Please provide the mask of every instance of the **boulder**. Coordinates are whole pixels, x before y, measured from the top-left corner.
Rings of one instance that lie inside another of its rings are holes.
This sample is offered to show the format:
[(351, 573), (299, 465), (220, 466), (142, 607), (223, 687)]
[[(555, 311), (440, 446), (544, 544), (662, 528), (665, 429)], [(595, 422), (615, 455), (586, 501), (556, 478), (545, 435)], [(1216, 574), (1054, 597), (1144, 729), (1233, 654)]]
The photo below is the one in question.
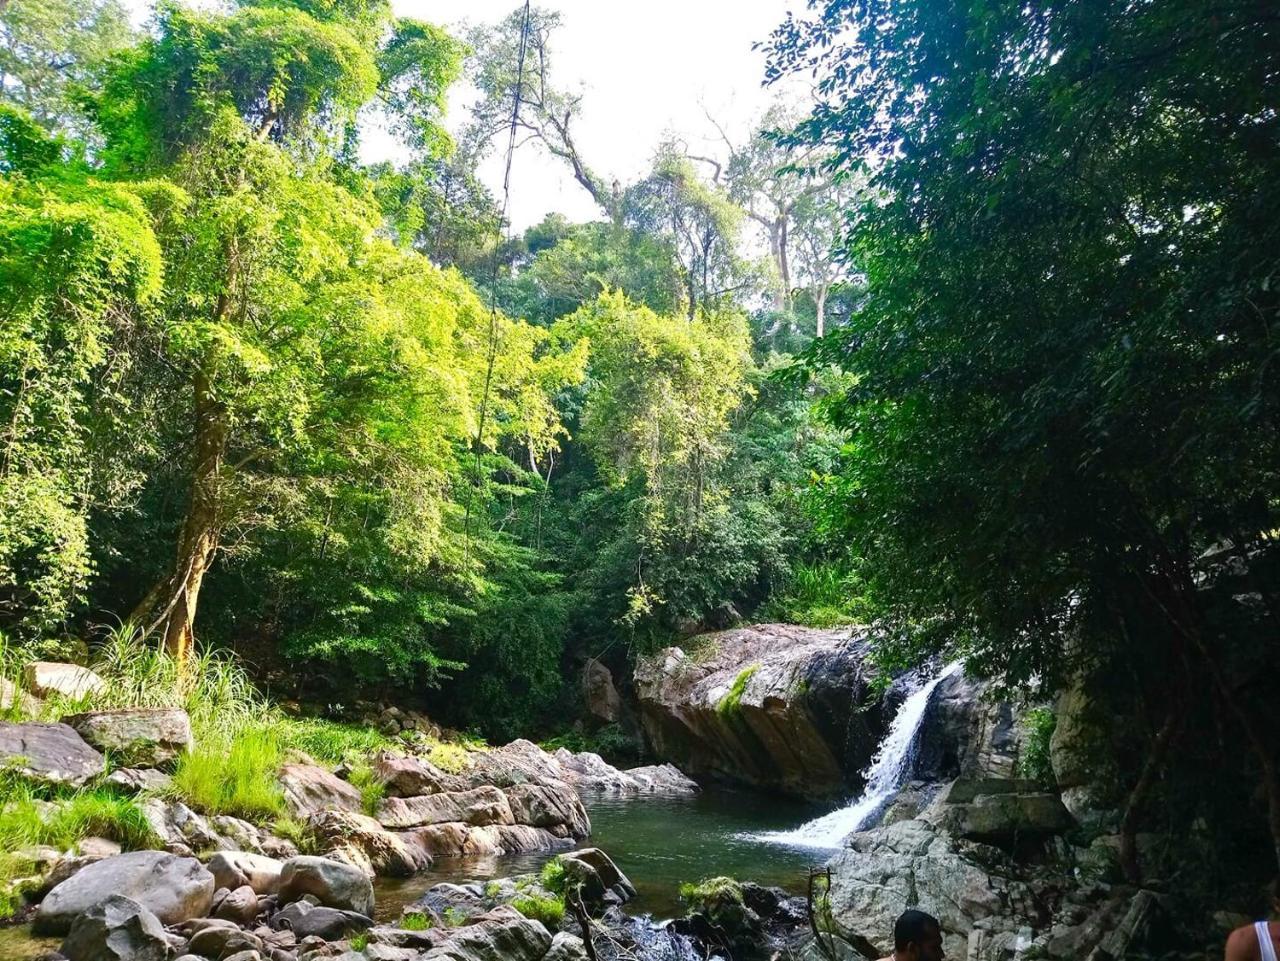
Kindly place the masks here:
[(274, 894), (278, 892), (283, 862), (270, 857), (242, 851), (229, 851), (216, 853), (208, 862), (207, 869), (212, 873), (217, 887), (234, 889), (247, 885), (258, 895)]
[(279, 780), (286, 804), (294, 816), (304, 820), (315, 814), (328, 810), (338, 810), (361, 813), (363, 809), (361, 794), (355, 787), (337, 777), (326, 769), (314, 764), (292, 762), (281, 766)]
[(383, 751), (375, 756), (372, 767), (375, 774), (384, 786), (386, 796), (403, 798), (434, 794), (459, 789), (457, 779), (440, 771), (433, 765), (419, 758), (402, 756)]
[(682, 774), (673, 764), (662, 764), (621, 770), (609, 764), (599, 755), (592, 752), (574, 753), (560, 747), (553, 756), (563, 770), (564, 778), (582, 793), (603, 793), (624, 796), (647, 794), (675, 796), (696, 794), (699, 789), (696, 783)]
[(588, 957), (583, 940), (578, 936), (565, 932), (559, 932), (554, 935), (551, 946), (542, 961), (588, 961)]
[(385, 827), (403, 829), (450, 822), (462, 822), (477, 826), (516, 823), (507, 799), (499, 787), (485, 786), (466, 791), (448, 792), (409, 798), (385, 798), (378, 807), (377, 818)]
[(862, 786), (862, 775), (877, 747), (884, 728), (881, 705), (869, 697), (874, 674), (868, 660), (869, 643), (862, 629), (821, 630), (782, 624), (760, 624), (692, 638), (687, 645), (696, 657), (675, 646), (638, 661), (634, 677), (642, 729), (655, 755), (673, 761), (682, 771), (718, 776), (803, 797), (843, 797)]
[(1050, 761), (1056, 783), (1063, 803), (1077, 821), (1090, 828), (1118, 827), (1117, 807), (1103, 785), (1114, 780), (1112, 753), (1098, 716), (1098, 709), (1087, 694), (1084, 681), (1078, 680), (1061, 694), (1055, 708), (1055, 728), (1050, 740)]
[(171, 801), (160, 798), (148, 798), (142, 802), (141, 808), (155, 834), (164, 841), (167, 849), (174, 853), (189, 855), (193, 852), (231, 847), (223, 841), (207, 820), (179, 801)]
[(213, 959), (225, 959), (243, 951), (261, 951), (263, 947), (262, 940), (254, 933), (242, 930), (234, 925), (226, 926), (204, 926), (191, 935), (187, 948), (190, 953), (201, 957)]
[(172, 779), (168, 774), (152, 768), (117, 768), (106, 777), (106, 783), (127, 794), (135, 794), (145, 792), (158, 794), (163, 792), (171, 785)]
[(74, 729), (61, 723), (18, 723), (0, 722), (0, 766), (31, 780), (52, 785), (80, 787), (103, 772), (105, 761), (104, 756), (86, 743)]
[(114, 894), (91, 906), (74, 918), (60, 951), (70, 961), (167, 961), (171, 952), (163, 927), (155, 915), (135, 901), (123, 896)]
[(968, 677), (960, 670), (938, 682), (922, 718), (917, 740), (913, 776), (930, 781), (946, 781), (955, 778), (1014, 778), (1025, 741), (1025, 731), (1021, 723), (1021, 712), (1010, 702), (991, 698), (989, 682)]
[(415, 835), (393, 833), (383, 828), (377, 820), (368, 816), (341, 811), (326, 811), (312, 817), (308, 823), (328, 856), (360, 868), (370, 877), (379, 876), (406, 877), (430, 867), (432, 859)]
[(319, 937), (329, 942), (369, 929), (373, 923), (369, 917), (356, 912), (324, 906), (314, 906), (306, 901), (297, 901), (288, 905), (275, 914), (271, 920), (272, 927), (291, 931), (296, 938)]
[(956, 781), (943, 797), (943, 807), (938, 811), (942, 824), (956, 836), (1012, 848), (1022, 842), (1039, 843), (1052, 836), (1064, 834), (1074, 826), (1074, 821), (1057, 794), (1036, 790), (1033, 782), (988, 779), (972, 781), (962, 779)]
[(612, 894), (618, 903), (623, 903), (636, 895), (636, 889), (606, 853), (598, 848), (593, 847), (576, 850), (561, 856), (560, 861), (568, 878), (580, 885), (583, 899), (588, 903), (603, 903), (606, 894)]
[(553, 938), (542, 924), (525, 918), (513, 909), (503, 906), (478, 917), (470, 924), (458, 930), (452, 938), (422, 955), (423, 961), (541, 961), (550, 949)]
[(281, 871), (279, 892), (280, 904), (296, 901), (309, 894), (316, 898), (321, 905), (355, 912), (367, 916), (373, 916), (374, 898), (371, 882), (363, 871), (348, 864), (317, 856), (298, 856), (285, 862)]
[(257, 918), (260, 909), (258, 896), (252, 887), (246, 884), (229, 891), (215, 909), (214, 916), (220, 919), (229, 920), (243, 926), (248, 926)]
[(135, 851), (103, 859), (83, 867), (71, 877), (54, 887), (40, 904), (34, 919), (34, 929), (40, 934), (65, 934), (75, 918), (112, 894), (118, 894), (135, 901), (155, 915), (163, 924), (170, 925), (208, 913), (215, 889), (213, 875), (196, 860), (158, 851)]
[(191, 725), (186, 711), (176, 708), (127, 708), (114, 710), (85, 712), (64, 717), (62, 721), (77, 731), (86, 742), (101, 751), (110, 753), (113, 760), (125, 765), (154, 768), (170, 764), (191, 747), (192, 741)]
[(519, 824), (547, 828), (563, 827), (571, 837), (586, 838), (591, 830), (589, 818), (577, 791), (567, 782), (547, 781), (539, 784), (529, 783), (513, 785), (504, 791), (514, 820)]
[(92, 695), (103, 693), (108, 688), (105, 680), (88, 668), (68, 663), (38, 661), (27, 664), (24, 669), (24, 678), (27, 689), (38, 697), (45, 698), (57, 695), (76, 700), (80, 700)]
[(584, 702), (588, 712), (597, 719), (609, 723), (616, 723), (621, 719), (623, 712), (623, 701), (616, 688), (610, 670), (601, 662), (593, 658), (588, 658), (582, 671), (582, 683)]
[(562, 781), (567, 780), (559, 764), (553, 756), (528, 740), (518, 739), (501, 747), (472, 753), (467, 768), (457, 776), (462, 786), (473, 788), (484, 786), (507, 787), (516, 784), (529, 782), (540, 783), (546, 780)]

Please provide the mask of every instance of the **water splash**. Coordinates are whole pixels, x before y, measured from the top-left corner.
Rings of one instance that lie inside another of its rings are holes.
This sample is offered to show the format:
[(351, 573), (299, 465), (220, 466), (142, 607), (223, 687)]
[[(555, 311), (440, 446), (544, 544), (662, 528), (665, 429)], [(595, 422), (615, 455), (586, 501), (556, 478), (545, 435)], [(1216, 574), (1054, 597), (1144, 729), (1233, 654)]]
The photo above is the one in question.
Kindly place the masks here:
[(934, 689), (944, 680), (957, 672), (962, 665), (955, 661), (926, 683), (917, 682), (899, 708), (887, 733), (864, 775), (866, 785), (861, 795), (847, 806), (808, 822), (790, 831), (761, 833), (753, 836), (758, 840), (797, 847), (838, 848), (847, 836), (868, 826), (891, 800), (909, 774), (915, 754), (916, 739)]

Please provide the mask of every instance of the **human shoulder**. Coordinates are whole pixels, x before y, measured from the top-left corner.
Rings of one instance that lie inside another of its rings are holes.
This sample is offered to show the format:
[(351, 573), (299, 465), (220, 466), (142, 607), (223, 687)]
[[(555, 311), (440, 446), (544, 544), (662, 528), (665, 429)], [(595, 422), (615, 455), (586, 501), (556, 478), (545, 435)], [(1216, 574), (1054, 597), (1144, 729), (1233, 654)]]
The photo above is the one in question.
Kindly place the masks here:
[(1259, 957), (1257, 938), (1254, 928), (1250, 925), (1237, 928), (1228, 936), (1224, 953), (1224, 961), (1256, 961)]

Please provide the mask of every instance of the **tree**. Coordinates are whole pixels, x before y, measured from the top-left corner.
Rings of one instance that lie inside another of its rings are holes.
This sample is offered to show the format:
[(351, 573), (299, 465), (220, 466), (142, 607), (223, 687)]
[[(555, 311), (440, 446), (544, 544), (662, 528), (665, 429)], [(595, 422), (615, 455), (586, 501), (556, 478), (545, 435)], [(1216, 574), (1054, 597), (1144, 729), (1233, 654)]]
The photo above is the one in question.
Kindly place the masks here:
[[(1250, 680), (1270, 661), (1257, 639), (1277, 630), (1275, 541), (1280, 398), (1273, 360), (1280, 301), (1276, 292), (1279, 141), (1268, 133), (1280, 102), (1274, 11), (1248, 2), (1216, 8), (1209, 27), (1202, 6), (1182, 1), (1135, 9), (1065, 0), (1041, 4), (831, 3), (809, 21), (789, 19), (772, 41), (772, 74), (816, 66), (822, 100), (800, 132), (848, 169), (865, 162), (880, 200), (859, 210), (846, 244), (868, 285), (848, 327), (813, 350), (813, 363), (841, 365), (857, 382), (831, 410), (850, 438), (844, 463), (826, 481), (826, 523), (873, 561), (870, 585), (901, 655), (950, 649), (1012, 684), (1037, 680), (1050, 689), (1079, 669), (1125, 676), (1124, 701), (1146, 741), (1126, 806), (1122, 860), (1131, 879), (1141, 873), (1132, 839), (1165, 772), (1224, 771), (1222, 758), (1191, 732), (1228, 724), (1252, 750), (1280, 860), (1280, 763), (1276, 755), (1274, 706)], [(1258, 603), (1219, 602), (1213, 584), (1244, 577)], [(1234, 555), (1239, 573), (1225, 580), (1204, 557), (1210, 547)]]
[(20, 0), (0, 6), (0, 97), (27, 112), (47, 130), (84, 134), (87, 126), (79, 103), (102, 81), (110, 54), (131, 44), (133, 36), (125, 10), (117, 0), (93, 0), (87, 4), (63, 0)]

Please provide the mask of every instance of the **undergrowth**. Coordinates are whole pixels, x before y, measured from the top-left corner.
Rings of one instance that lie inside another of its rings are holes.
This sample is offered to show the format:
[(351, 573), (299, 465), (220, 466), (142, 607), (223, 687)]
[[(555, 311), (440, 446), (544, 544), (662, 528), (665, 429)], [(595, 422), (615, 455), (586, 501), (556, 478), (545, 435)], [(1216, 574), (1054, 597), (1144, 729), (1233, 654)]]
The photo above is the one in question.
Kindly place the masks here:
[(562, 921), (565, 913), (565, 906), (563, 900), (557, 897), (546, 897), (535, 894), (526, 894), (514, 899), (510, 904), (514, 909), (527, 918), (540, 922), (552, 930), (556, 930)]

